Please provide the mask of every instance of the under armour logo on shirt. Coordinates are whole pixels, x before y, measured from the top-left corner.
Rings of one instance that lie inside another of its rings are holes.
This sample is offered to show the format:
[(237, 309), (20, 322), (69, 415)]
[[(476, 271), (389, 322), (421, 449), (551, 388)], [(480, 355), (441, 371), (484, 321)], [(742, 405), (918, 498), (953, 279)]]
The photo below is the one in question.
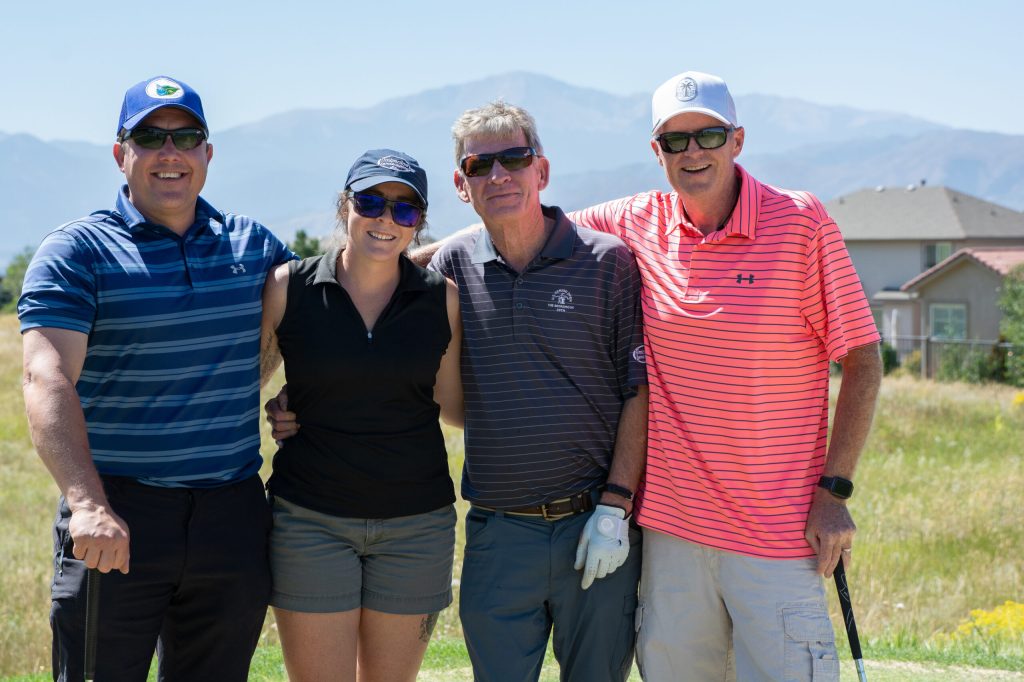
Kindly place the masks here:
[(750, 284), (754, 284), (754, 275), (752, 274), (745, 276), (742, 274), (737, 274), (736, 281), (737, 284), (742, 284), (746, 277), (746, 283)]
[(245, 273), (246, 271), (244, 264), (238, 264), (236, 265), (231, 265), (230, 267), (233, 274)]

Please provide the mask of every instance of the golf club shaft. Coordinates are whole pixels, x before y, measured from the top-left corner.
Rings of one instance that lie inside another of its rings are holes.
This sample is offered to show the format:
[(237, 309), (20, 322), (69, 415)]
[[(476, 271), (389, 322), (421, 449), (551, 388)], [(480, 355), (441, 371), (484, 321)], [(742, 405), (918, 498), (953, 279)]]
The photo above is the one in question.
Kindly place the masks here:
[(852, 606), (843, 559), (841, 557), (834, 571), (834, 576), (845, 626), (853, 659), (857, 670), (860, 682), (868, 682), (863, 664), (863, 657)]
[(85, 676), (87, 682), (95, 681), (96, 654), (98, 634), (98, 624), (100, 589), (100, 573), (98, 569), (89, 569), (87, 574), (86, 589), (85, 653), (84, 660)]

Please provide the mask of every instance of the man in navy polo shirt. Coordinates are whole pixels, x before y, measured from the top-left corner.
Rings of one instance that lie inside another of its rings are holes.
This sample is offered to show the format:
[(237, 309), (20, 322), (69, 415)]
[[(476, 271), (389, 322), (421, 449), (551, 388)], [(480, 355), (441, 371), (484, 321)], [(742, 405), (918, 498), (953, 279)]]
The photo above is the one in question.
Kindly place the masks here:
[(270, 517), (261, 482), (258, 427), (260, 292), (268, 270), (293, 256), (264, 226), (245, 217), (219, 212), (199, 196), (213, 152), (199, 94), (179, 80), (159, 76), (129, 88), (122, 104), (113, 156), (127, 179), (112, 207), (61, 226), (44, 239), (27, 271), (19, 309), (24, 347), (24, 395), (34, 445), (62, 492), (55, 529), (55, 573), (52, 589), (53, 664), (55, 680), (82, 680), (87, 568), (100, 571), (97, 680), (145, 680), (156, 648), (163, 680), (245, 680), (265, 614), (270, 585), (266, 543)]
[(462, 372), (465, 401), (465, 459), (461, 495), (472, 504), (466, 518), (466, 544), (460, 591), (460, 615), (476, 681), (537, 680), (550, 635), (563, 681), (626, 680), (632, 663), (640, 560), (639, 532), (627, 522), (646, 453), (647, 400), (640, 304), (640, 276), (632, 255), (620, 239), (574, 225), (558, 207), (542, 206), (539, 195), (549, 181), (549, 170), (533, 117), (522, 108), (499, 101), (463, 113), (454, 124), (456, 193), (480, 215), (486, 229), (453, 237), (432, 258), (431, 265), (458, 284), (463, 324)]

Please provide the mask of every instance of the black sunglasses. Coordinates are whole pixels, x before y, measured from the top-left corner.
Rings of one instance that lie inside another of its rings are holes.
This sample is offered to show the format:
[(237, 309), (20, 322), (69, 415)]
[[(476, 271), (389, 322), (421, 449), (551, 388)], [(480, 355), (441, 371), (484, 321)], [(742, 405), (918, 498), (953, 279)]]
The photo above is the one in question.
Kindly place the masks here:
[(352, 194), (351, 199), (354, 210), (361, 216), (368, 218), (379, 218), (390, 205), (392, 218), (395, 223), (403, 227), (414, 228), (418, 226), (422, 220), (425, 210), (422, 206), (408, 202), (391, 200), (375, 194), (357, 192)]
[(465, 175), (469, 177), (477, 177), (487, 174), (492, 170), (494, 162), (498, 161), (507, 171), (516, 171), (527, 167), (531, 165), (537, 153), (533, 147), (513, 147), (495, 153), (471, 154), (464, 156), (460, 162), (460, 167)]
[(172, 130), (155, 127), (137, 127), (130, 132), (122, 136), (122, 141), (130, 138), (139, 146), (145, 149), (154, 150), (160, 149), (169, 135), (176, 149), (180, 151), (187, 151), (195, 148), (208, 137), (203, 130), (198, 128), (181, 128)]
[(720, 126), (707, 128), (693, 132), (667, 132), (655, 137), (664, 153), (679, 153), (687, 150), (691, 137), (695, 140), (698, 146), (703, 149), (715, 149), (724, 145), (730, 132), (735, 129)]

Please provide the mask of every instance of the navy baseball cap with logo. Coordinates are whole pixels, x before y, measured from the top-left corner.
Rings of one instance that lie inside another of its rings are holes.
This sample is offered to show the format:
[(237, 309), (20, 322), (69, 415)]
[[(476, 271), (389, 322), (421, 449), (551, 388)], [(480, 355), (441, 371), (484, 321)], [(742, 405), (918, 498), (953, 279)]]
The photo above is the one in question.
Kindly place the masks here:
[(203, 110), (201, 99), (196, 91), (182, 81), (165, 76), (157, 76), (134, 85), (126, 91), (123, 102), (119, 119), (117, 134), (119, 138), (123, 133), (130, 132), (149, 114), (164, 107), (173, 107), (183, 110), (195, 117), (205, 132), (209, 133)]
[(415, 159), (401, 152), (388, 149), (375, 149), (366, 152), (356, 160), (350, 169), (345, 185), (347, 189), (358, 192), (386, 182), (400, 182), (412, 188), (422, 200), (424, 206), (427, 206), (427, 175)]

